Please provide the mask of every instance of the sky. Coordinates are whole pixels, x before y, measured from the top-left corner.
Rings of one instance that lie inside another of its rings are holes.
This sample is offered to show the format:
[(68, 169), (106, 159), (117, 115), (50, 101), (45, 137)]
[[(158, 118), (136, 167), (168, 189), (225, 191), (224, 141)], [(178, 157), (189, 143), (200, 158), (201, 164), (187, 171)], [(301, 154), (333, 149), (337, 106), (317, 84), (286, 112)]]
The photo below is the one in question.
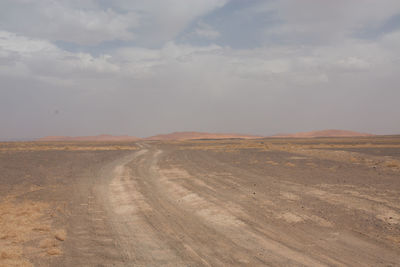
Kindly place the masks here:
[(113, 0), (0, 0), (0, 139), (41, 137), (52, 135), (67, 135), (72, 136), (106, 134), (129, 135), (141, 137), (176, 131), (196, 131), (266, 135), (326, 129), (344, 129), (379, 134), (400, 134), (400, 1), (396, 0), (199, 0)]

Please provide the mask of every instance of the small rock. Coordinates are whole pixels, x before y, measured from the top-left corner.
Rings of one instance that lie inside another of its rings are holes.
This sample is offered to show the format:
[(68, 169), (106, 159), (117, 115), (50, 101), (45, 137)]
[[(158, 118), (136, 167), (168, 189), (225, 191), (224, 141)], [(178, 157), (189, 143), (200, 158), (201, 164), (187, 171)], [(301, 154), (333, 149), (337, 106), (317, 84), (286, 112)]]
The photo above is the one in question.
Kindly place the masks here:
[(65, 230), (59, 230), (54, 234), (56, 235), (54, 235), (56, 239), (60, 241), (64, 241), (66, 238), (66, 234)]

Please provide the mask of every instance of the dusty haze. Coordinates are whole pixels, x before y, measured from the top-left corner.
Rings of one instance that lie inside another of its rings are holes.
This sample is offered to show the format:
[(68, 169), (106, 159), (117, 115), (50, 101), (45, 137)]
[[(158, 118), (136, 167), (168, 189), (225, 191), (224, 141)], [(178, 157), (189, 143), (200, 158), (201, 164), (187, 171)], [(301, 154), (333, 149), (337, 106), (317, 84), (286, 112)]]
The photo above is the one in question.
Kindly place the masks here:
[(34, 138), (46, 136), (89, 136), (101, 134), (124, 135), (143, 137), (178, 131), (192, 131), (226, 133), (244, 133), (261, 136), (327, 129), (343, 129), (378, 134), (400, 134), (400, 91), (397, 86), (400, 82), (400, 2), (396, 0), (334, 1), (241, 1), (237, 0), (151, 1), (26, 1), (2, 0), (0, 6), (0, 140)]

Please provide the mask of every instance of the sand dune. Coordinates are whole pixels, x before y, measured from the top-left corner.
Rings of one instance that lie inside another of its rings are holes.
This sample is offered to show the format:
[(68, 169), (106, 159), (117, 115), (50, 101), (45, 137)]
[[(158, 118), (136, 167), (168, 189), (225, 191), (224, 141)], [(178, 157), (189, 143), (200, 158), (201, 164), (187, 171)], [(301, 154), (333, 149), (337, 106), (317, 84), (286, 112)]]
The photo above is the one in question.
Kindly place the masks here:
[(325, 137), (358, 137), (369, 136), (373, 136), (372, 134), (356, 132), (354, 131), (341, 130), (329, 129), (328, 130), (314, 131), (306, 132), (302, 132), (291, 134), (278, 134), (271, 137), (283, 137), (302, 138)]
[[(140, 138), (132, 136), (123, 135), (123, 136), (104, 135), (90, 136), (78, 136), (74, 137), (66, 136), (48, 136), (36, 140), (38, 141), (127, 141), (150, 140), (184, 140), (207, 139), (251, 139), (262, 138), (262, 136), (250, 135), (243, 134), (221, 133), (193, 132), (172, 132), (174, 133), (161, 134), (145, 138)], [(328, 129), (319, 131), (301, 132), (290, 134), (278, 134), (269, 137), (284, 138), (302, 138), (325, 137), (358, 137), (373, 136), (372, 134), (343, 130)]]
[(239, 139), (248, 139), (261, 138), (261, 136), (250, 135), (236, 134), (216, 133), (194, 132), (175, 132), (173, 133), (156, 135), (151, 137), (145, 138), (145, 140), (183, 140), (204, 139), (234, 139), (232, 138)]

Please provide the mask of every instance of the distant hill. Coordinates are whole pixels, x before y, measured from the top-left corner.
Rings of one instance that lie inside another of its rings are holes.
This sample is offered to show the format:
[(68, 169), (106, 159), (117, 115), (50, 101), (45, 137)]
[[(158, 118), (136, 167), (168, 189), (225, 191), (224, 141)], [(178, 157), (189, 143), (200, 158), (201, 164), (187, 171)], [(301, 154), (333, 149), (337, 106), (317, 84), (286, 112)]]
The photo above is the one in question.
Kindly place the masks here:
[(330, 129), (328, 130), (314, 131), (306, 132), (302, 132), (291, 134), (279, 134), (271, 136), (272, 137), (282, 138), (286, 137), (297, 138), (303, 138), (324, 137), (360, 137), (373, 136), (373, 134), (363, 133), (351, 131), (341, 130)]
[(239, 139), (248, 139), (261, 138), (261, 136), (248, 135), (238, 134), (213, 133), (195, 132), (175, 132), (173, 133), (156, 135), (151, 137), (146, 138), (143, 140), (184, 140), (205, 139), (234, 139), (232, 138)]
[(37, 141), (135, 141), (140, 140), (140, 138), (131, 136), (123, 136), (103, 135), (98, 135), (96, 136), (79, 136), (75, 137), (63, 136), (49, 136), (37, 139)]
[[(37, 139), (37, 141), (127, 141), (150, 140), (185, 140), (208, 139), (251, 139), (264, 138), (261, 136), (240, 134), (224, 133), (189, 132), (172, 132), (174, 133), (161, 134), (141, 139), (137, 137), (124, 135), (124, 136), (103, 135), (91, 136), (79, 136), (75, 137), (65, 136), (49, 136)], [(279, 138), (303, 138), (326, 137), (359, 137), (374, 136), (371, 134), (351, 131), (330, 129), (328, 130), (306, 132), (302, 132), (290, 134), (279, 134), (268, 137)]]

